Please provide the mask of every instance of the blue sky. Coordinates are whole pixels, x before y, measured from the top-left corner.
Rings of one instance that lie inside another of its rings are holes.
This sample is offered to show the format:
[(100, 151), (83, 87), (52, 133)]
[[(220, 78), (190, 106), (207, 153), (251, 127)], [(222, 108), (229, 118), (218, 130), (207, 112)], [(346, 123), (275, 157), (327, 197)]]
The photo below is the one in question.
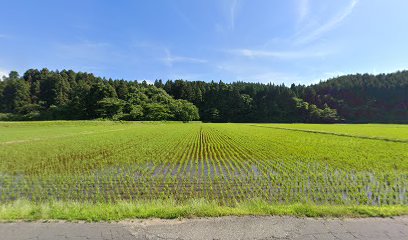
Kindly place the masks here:
[(0, 75), (14, 69), (22, 73), (29, 68), (68, 69), (91, 72), (99, 76), (133, 80), (178, 79), (216, 81), (221, 79), (226, 82), (239, 81), (310, 84), (339, 75), (351, 73), (386, 73), (408, 68), (408, 13), (408, 1), (404, 0), (189, 0), (100, 1), (94, 0), (44, 1), (0, 0)]

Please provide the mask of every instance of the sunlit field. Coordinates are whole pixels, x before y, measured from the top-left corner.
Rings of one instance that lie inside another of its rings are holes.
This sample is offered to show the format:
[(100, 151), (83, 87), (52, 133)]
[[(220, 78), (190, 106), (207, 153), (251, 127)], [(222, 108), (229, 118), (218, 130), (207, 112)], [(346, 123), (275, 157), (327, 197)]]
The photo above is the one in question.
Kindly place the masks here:
[(218, 206), (232, 208), (252, 200), (260, 201), (263, 205), (280, 206), (299, 204), (314, 206), (351, 206), (372, 207), (403, 206), (408, 204), (408, 125), (337, 125), (295, 124), (226, 124), (145, 122), (62, 121), (58, 122), (0, 122), (0, 203), (6, 206), (22, 200), (30, 204), (44, 204), (52, 202), (74, 202), (78, 204), (110, 204), (167, 201), (180, 206), (195, 200), (204, 201)]

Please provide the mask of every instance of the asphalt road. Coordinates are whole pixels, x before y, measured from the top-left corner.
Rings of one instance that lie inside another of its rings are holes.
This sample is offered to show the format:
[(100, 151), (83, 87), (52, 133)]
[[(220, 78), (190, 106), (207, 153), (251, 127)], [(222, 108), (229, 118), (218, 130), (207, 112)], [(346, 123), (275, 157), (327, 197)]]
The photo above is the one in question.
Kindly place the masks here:
[(247, 217), (233, 217), (169, 220), (161, 220), (155, 219), (127, 221), (115, 223), (79, 223), (57, 222), (32, 222), (0, 223), (0, 240), (7, 240), (38, 239), (42, 240), (71, 239), (79, 240), (92, 239), (121, 239), (125, 240), (132, 239), (305, 239), (394, 239), (408, 240), (408, 217), (351, 219), (323, 219), (280, 217), (255, 217), (249, 216)]

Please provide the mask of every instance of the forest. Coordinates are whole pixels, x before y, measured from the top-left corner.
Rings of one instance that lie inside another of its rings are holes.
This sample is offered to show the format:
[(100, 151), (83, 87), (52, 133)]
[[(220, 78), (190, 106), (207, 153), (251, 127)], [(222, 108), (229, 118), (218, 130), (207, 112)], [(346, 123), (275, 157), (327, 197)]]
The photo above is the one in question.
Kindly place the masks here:
[(173, 120), (186, 122), (196, 120), (207, 122), (275, 122), (334, 123), (338, 122), (353, 123), (359, 122), (388, 123), (408, 123), (408, 71), (400, 71), (395, 73), (374, 75), (368, 74), (358, 74), (341, 76), (307, 86), (293, 84), (289, 86), (272, 84), (241, 82), (224, 83), (223, 81), (212, 82), (179, 80), (156, 80), (153, 85), (143, 81), (114, 80), (98, 77), (91, 73), (70, 70), (52, 71), (45, 68), (40, 70), (36, 69), (29, 69), (21, 76), (14, 70), (0, 81), (0, 120), (76, 120), (99, 119), (143, 121)]

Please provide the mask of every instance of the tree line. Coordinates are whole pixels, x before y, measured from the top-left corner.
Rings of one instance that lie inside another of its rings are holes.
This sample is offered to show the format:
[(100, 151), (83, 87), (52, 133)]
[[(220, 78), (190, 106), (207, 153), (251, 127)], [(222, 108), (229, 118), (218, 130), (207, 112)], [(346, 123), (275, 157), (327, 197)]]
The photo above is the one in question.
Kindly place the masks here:
[(21, 76), (13, 70), (0, 84), (0, 119), (5, 120), (52, 120), (65, 119), (69, 120), (84, 119), (140, 120), (154, 121), (163, 120), (190, 121), (199, 119), (197, 107), (185, 100), (176, 100), (163, 90), (143, 82), (106, 79), (101, 78), (89, 73), (76, 72), (69, 70), (55, 71), (30, 69)]
[(375, 122), (408, 123), (408, 71), (377, 75), (359, 74), (342, 76), (308, 86), (291, 84), (291, 86), (257, 83), (235, 82), (231, 83), (177, 80), (173, 81), (156, 80), (153, 85), (145, 82), (106, 79), (97, 77), (90, 73), (76, 72), (69, 70), (55, 71), (30, 69), (21, 76), (14, 70), (0, 82), (0, 120), (41, 120), (64, 119), (93, 119), (134, 120), (166, 120), (189, 121), (200, 119), (207, 122), (297, 122), (320, 123), (349, 122)]
[(408, 71), (399, 71), (394, 73), (374, 75), (368, 74), (358, 74), (342, 76), (310, 86), (304, 89), (300, 88), (299, 96), (307, 101), (320, 107), (327, 105), (336, 110), (341, 117), (347, 122), (367, 122), (390, 123), (408, 123)]
[(177, 99), (183, 99), (191, 102), (199, 108), (201, 120), (212, 122), (317, 122), (336, 122), (341, 120), (337, 113), (336, 109), (332, 109), (327, 104), (320, 107), (314, 104), (310, 104), (301, 98), (290, 88), (283, 85), (237, 82), (227, 84), (221, 81), (217, 82), (190, 81), (180, 80), (172, 81), (170, 80), (164, 83), (160, 80), (156, 80), (154, 84), (156, 87), (161, 88)]

